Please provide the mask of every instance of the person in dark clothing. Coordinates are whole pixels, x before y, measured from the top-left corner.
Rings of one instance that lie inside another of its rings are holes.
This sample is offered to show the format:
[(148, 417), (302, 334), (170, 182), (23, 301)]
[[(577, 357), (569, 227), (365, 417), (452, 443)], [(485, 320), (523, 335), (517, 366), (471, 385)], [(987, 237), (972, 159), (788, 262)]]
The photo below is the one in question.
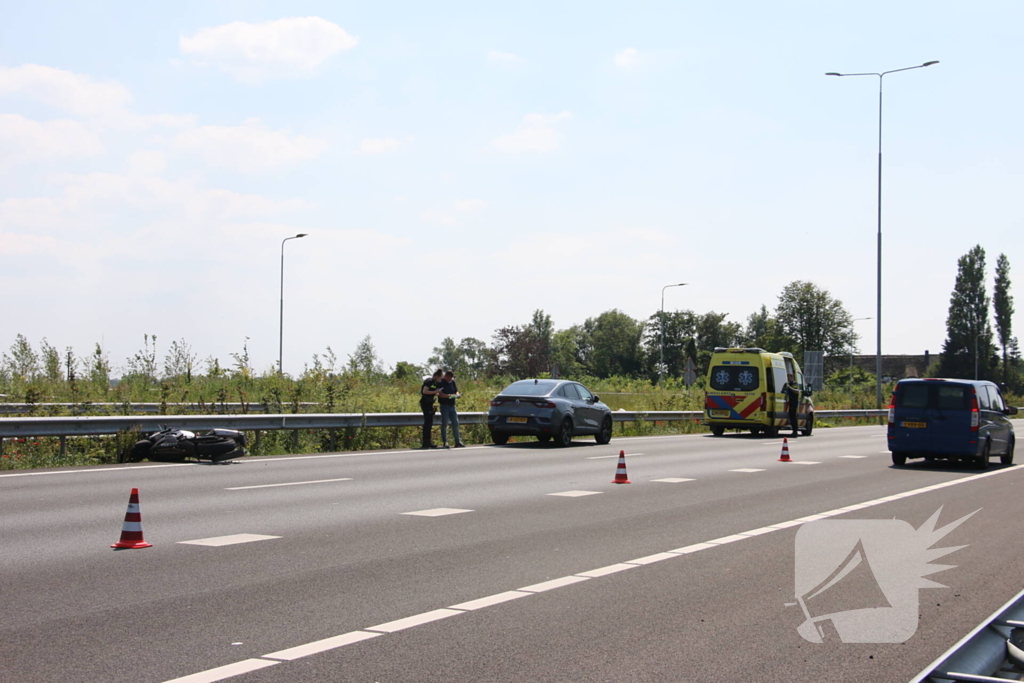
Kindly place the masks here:
[(793, 375), (791, 374), (787, 376), (787, 382), (782, 389), (787, 399), (789, 420), (792, 430), (792, 438), (798, 438), (798, 410), (801, 397), (800, 389), (796, 386)]
[(435, 407), (435, 399), (440, 392), (444, 372), (438, 368), (431, 377), (426, 377), (421, 386), (421, 393), (420, 404), (424, 418), (422, 434), (422, 449), (438, 448), (432, 444), (431, 433), (434, 419)]
[(449, 370), (444, 374), (438, 398), (441, 414), (441, 426), (442, 448), (448, 448), (447, 429), (448, 423), (451, 423), (452, 434), (456, 448), (465, 446), (460, 437), (458, 417), (456, 406), (456, 400), (460, 395), (454, 377), (453, 372)]

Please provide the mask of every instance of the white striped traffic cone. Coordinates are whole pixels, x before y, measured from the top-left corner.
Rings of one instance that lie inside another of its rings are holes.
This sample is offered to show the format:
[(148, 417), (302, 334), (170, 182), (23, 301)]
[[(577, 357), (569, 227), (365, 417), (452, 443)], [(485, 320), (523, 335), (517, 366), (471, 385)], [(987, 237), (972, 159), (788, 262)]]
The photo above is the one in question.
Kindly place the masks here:
[(117, 543), (109, 546), (116, 549), (133, 549), (150, 547), (153, 545), (144, 541), (142, 528), (138, 489), (134, 487), (131, 492), (129, 501), (123, 525), (120, 539)]
[(617, 467), (615, 478), (611, 483), (620, 484), (627, 484), (632, 483), (628, 480), (626, 468), (624, 451), (620, 450), (620, 454)]
[(784, 436), (783, 441), (781, 455), (778, 461), (783, 462), (791, 462), (788, 446), (788, 439)]

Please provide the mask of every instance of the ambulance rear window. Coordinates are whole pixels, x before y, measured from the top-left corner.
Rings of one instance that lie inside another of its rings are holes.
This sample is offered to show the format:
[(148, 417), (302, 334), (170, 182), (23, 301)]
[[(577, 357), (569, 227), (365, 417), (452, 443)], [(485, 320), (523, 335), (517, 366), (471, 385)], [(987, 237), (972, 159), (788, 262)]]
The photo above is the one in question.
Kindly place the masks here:
[(719, 391), (745, 392), (756, 391), (759, 386), (759, 374), (757, 368), (752, 366), (722, 366), (714, 366), (711, 373), (710, 384), (712, 389)]

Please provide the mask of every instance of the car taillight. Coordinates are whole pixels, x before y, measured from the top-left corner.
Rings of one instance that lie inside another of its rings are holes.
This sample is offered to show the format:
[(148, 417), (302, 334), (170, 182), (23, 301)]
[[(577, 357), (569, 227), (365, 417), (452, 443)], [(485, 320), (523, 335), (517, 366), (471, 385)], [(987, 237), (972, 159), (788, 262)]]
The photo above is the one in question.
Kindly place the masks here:
[(896, 392), (894, 391), (891, 396), (890, 403), (888, 407), (888, 424), (893, 426), (894, 422), (894, 412), (895, 408)]
[(976, 394), (972, 393), (971, 404), (971, 423), (970, 432), (979, 432), (980, 419), (979, 406)]
[(536, 406), (540, 408), (554, 408), (557, 406), (553, 402), (545, 401), (533, 401), (532, 403)]
[(490, 406), (498, 406), (503, 405), (504, 401), (498, 399), (494, 399), (490, 401)]

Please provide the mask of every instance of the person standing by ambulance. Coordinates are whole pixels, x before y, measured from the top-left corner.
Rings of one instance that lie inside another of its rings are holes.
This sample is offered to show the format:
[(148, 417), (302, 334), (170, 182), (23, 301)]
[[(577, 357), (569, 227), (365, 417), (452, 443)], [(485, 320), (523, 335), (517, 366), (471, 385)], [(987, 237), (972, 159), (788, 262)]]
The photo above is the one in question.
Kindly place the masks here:
[(421, 386), (420, 406), (424, 417), (422, 436), (422, 449), (438, 448), (432, 444), (431, 438), (435, 409), (435, 400), (441, 389), (443, 374), (443, 370), (437, 369), (431, 377), (426, 377)]
[(800, 389), (796, 386), (793, 374), (787, 375), (787, 382), (783, 388), (783, 392), (786, 396), (788, 409), (789, 420), (792, 430), (792, 438), (798, 438), (798, 412), (801, 395)]

